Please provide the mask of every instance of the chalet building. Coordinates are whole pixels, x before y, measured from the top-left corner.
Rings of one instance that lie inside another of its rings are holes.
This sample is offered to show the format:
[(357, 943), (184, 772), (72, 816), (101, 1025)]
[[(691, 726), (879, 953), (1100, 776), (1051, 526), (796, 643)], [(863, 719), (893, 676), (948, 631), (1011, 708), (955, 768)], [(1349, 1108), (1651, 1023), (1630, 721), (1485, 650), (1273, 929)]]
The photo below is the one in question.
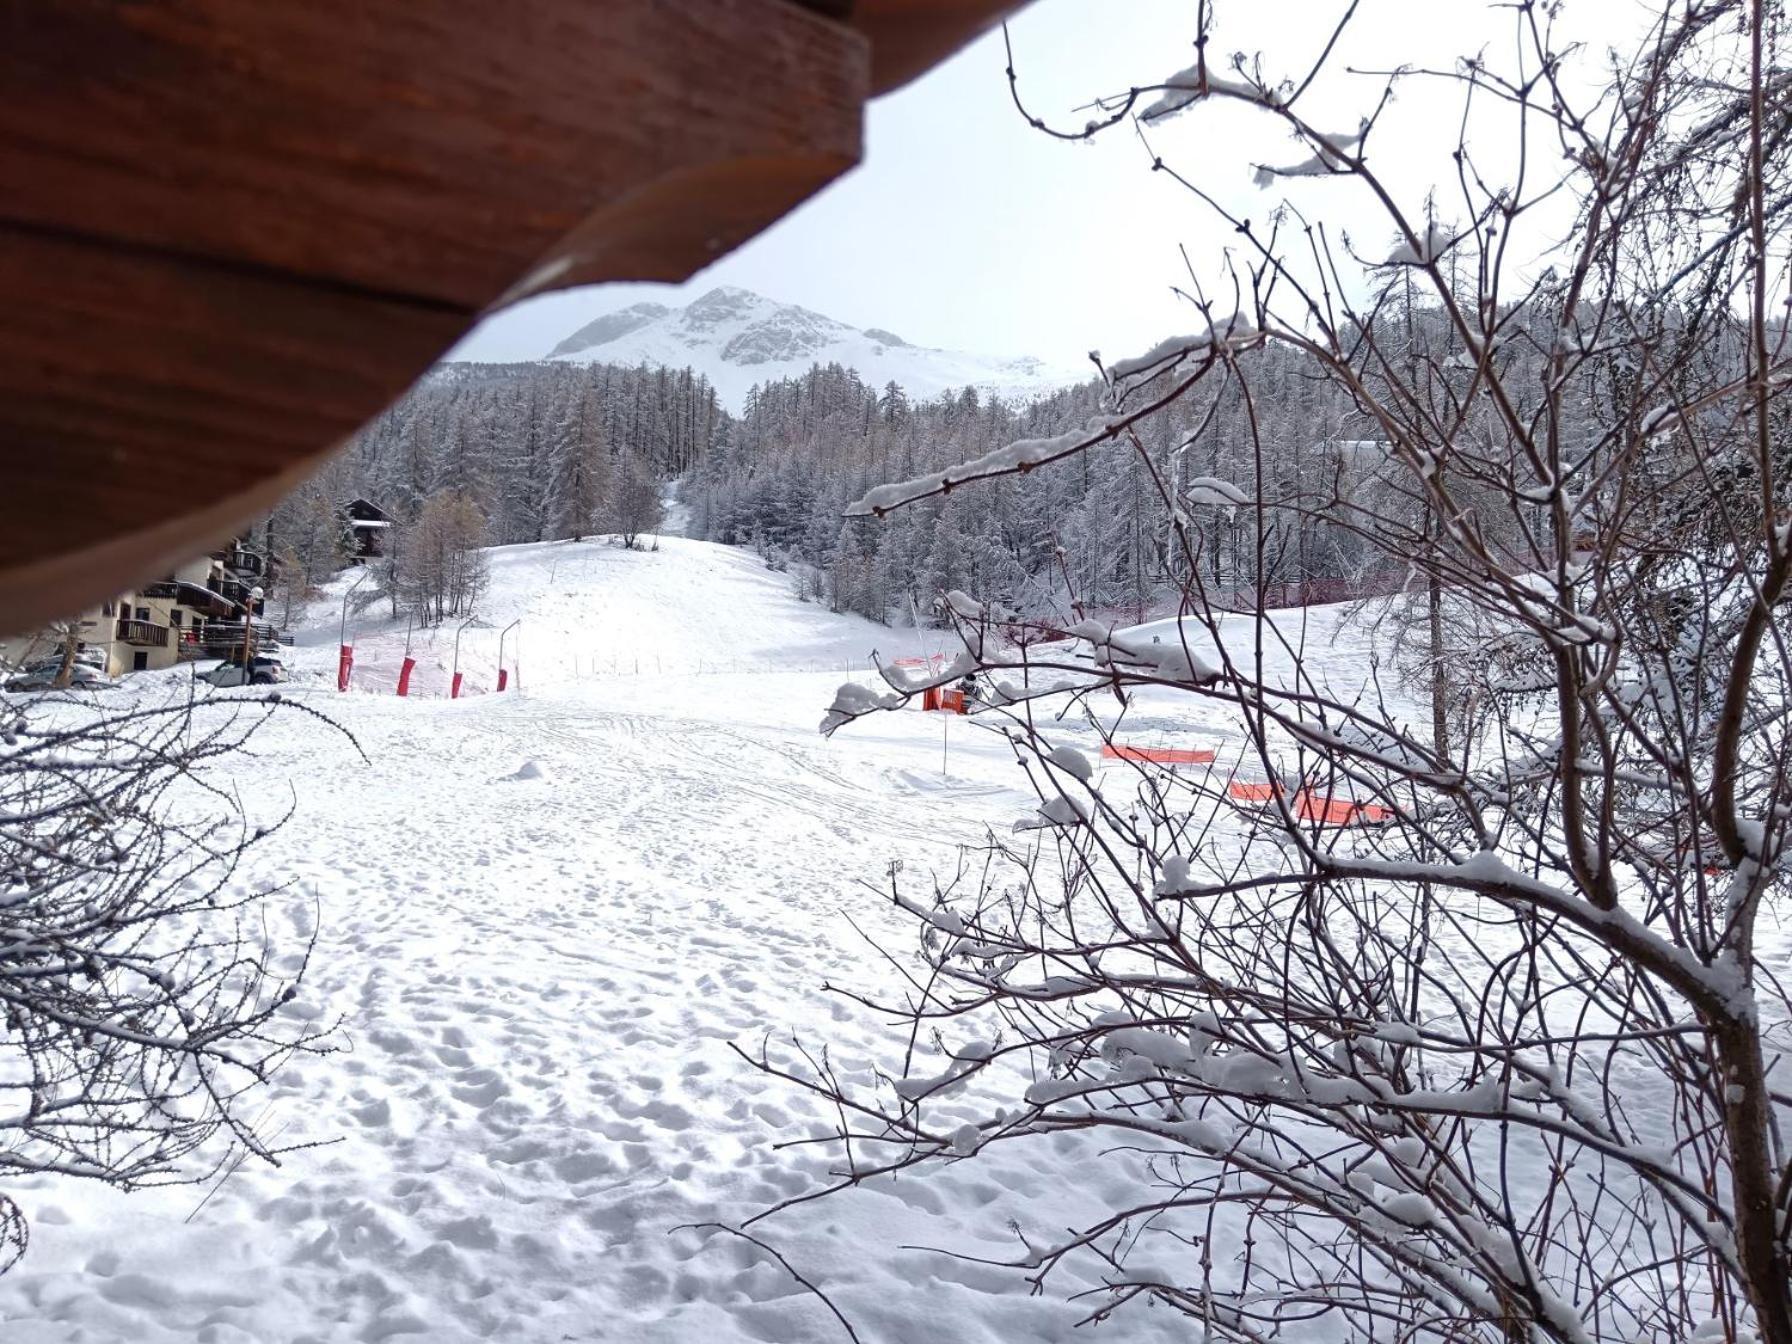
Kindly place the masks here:
[(356, 498), (343, 506), (345, 533), (349, 542), (349, 554), (353, 559), (362, 560), (386, 556), (390, 551), (388, 534), (395, 524), (393, 517), (374, 503), (363, 498)]
[[(180, 565), (172, 575), (104, 600), (76, 620), (77, 651), (99, 651), (106, 674), (115, 677), (138, 671), (163, 669), (191, 659), (229, 657), (251, 638), (258, 648), (276, 641), (279, 634), (262, 618), (266, 598), (254, 596), (274, 575), (273, 563), (238, 538), (211, 554)], [(53, 627), (0, 644), (0, 656), (14, 666), (56, 656), (62, 645), (61, 631)]]

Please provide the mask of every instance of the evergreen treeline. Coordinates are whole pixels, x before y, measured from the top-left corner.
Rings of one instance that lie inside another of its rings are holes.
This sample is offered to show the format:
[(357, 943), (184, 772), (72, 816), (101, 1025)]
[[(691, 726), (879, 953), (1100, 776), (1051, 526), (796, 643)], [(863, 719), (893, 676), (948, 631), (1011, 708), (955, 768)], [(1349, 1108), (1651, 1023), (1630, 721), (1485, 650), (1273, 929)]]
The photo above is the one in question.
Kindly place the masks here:
[[(1257, 470), (1243, 397), (1224, 379), (1138, 426), (1144, 454), (1124, 439), (1041, 472), (994, 481), (875, 519), (844, 519), (845, 507), (875, 484), (913, 477), (1025, 438), (1054, 437), (1084, 426), (1102, 411), (1102, 387), (1094, 382), (1019, 406), (971, 390), (925, 402), (912, 402), (894, 384), (877, 391), (837, 365), (764, 387), (685, 479), (694, 535), (754, 547), (775, 564), (791, 566), (807, 593), (877, 620), (900, 619), (915, 607), (925, 620), (935, 595), (957, 587), (1030, 614), (1144, 613), (1186, 565), (1172, 547), (1156, 504), (1160, 481), (1180, 491), (1203, 475), (1226, 478), (1254, 491)], [(1250, 355), (1267, 493), (1292, 494), (1319, 481), (1349, 409), (1327, 403), (1288, 355), (1269, 350)], [(1289, 585), (1318, 577), (1356, 578), (1348, 548), (1284, 519), (1263, 553), (1264, 580)], [(1203, 508), (1204, 576), (1221, 592), (1255, 583), (1259, 569), (1252, 521), (1246, 513), (1221, 505)]]
[(446, 365), (357, 435), (344, 460), (357, 490), (401, 518), (414, 517), (425, 499), (443, 489), (465, 491), (483, 507), (488, 520), (488, 545), (533, 542), (586, 534), (601, 524), (607, 499), (632, 468), (666, 480), (688, 472), (709, 446), (726, 419), (708, 382), (687, 370), (540, 363), (519, 365)]
[(389, 585), (404, 589), (404, 550), (432, 506), (454, 501), (460, 543), (473, 546), (534, 542), (614, 532), (630, 537), (658, 526), (661, 483), (690, 471), (728, 419), (706, 380), (688, 370), (538, 363), (517, 365), (446, 364), (364, 429), (324, 471), (288, 497), (267, 521), (267, 545), (281, 559), (288, 620), (296, 598), (342, 565), (354, 549), (340, 506), (363, 496), (393, 515), (399, 526), (389, 539), (399, 558)]
[[(1103, 413), (1105, 390), (1095, 381), (1022, 405), (970, 390), (915, 402), (893, 383), (878, 390), (837, 364), (757, 387), (739, 417), (726, 413), (706, 380), (688, 370), (564, 364), (446, 365), (368, 427), (324, 475), (286, 502), (271, 524), (277, 547), (301, 575), (322, 575), (341, 555), (335, 503), (362, 494), (409, 524), (431, 499), (451, 492), (472, 501), (484, 520), (483, 545), (650, 531), (657, 523), (657, 483), (677, 481), (693, 537), (754, 548), (810, 598), (881, 621), (927, 620), (937, 594), (957, 587), (1033, 615), (1145, 614), (1187, 567), (1156, 507), (1160, 489), (1174, 489), (1198, 527), (1200, 580), (1217, 599), (1267, 588), (1273, 601), (1330, 600), (1399, 583), (1342, 529), (1310, 522), (1300, 504), (1371, 492), (1383, 474), (1376, 428), (1286, 346), (1247, 351), (1249, 386), (1219, 370), (1189, 396), (1137, 425), (1138, 445), (1124, 437), (1048, 470), (991, 482), (873, 520), (844, 518), (845, 507), (873, 485), (920, 475), (1023, 438), (1056, 437)], [(1416, 309), (1377, 321), (1381, 348), (1401, 347), (1442, 382), (1470, 382), (1437, 315)], [(1539, 368), (1555, 334), (1513, 323), (1501, 359)], [(1234, 483), (1244, 495), (1286, 505), (1259, 516), (1199, 487), (1208, 476)], [(1402, 508), (1398, 497), (1375, 496), (1371, 508)]]

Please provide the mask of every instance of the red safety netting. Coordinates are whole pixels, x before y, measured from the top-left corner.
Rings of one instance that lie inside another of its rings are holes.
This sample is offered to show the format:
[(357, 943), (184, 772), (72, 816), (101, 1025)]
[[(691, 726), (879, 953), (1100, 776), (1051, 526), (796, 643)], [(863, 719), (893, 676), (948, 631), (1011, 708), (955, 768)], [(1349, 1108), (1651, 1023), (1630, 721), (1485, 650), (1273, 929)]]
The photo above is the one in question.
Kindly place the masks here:
[(1216, 758), (1216, 752), (1208, 749), (1150, 747), (1139, 747), (1105, 743), (1101, 749), (1101, 756), (1108, 759), (1165, 764), (1212, 764)]

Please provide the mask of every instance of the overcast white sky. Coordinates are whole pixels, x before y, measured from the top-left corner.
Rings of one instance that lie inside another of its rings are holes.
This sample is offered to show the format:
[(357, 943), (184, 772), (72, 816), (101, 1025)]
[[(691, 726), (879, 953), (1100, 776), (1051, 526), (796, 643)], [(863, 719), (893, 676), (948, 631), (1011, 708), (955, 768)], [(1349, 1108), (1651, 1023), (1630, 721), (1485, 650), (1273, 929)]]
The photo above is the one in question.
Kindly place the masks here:
[[(1001, 35), (996, 31), (924, 78), (869, 108), (865, 162), (764, 234), (683, 285), (611, 285), (551, 295), (500, 314), (464, 341), (455, 358), (534, 359), (590, 318), (648, 297), (679, 304), (717, 284), (736, 284), (858, 326), (882, 326), (917, 344), (1074, 364), (1092, 347), (1119, 358), (1194, 324), (1171, 285), (1188, 285), (1182, 246), (1204, 282), (1214, 282), (1230, 233), (1168, 176), (1149, 172), (1149, 151), (1129, 128), (1117, 127), (1093, 144), (1057, 143), (1029, 129), (1009, 100)], [(1038, 114), (1059, 125), (1080, 126), (1088, 98), (1162, 80), (1192, 62), (1193, 0), (1037, 0), (1010, 23), (1023, 94)], [(1305, 155), (1259, 112), (1218, 102), (1192, 110), (1151, 130), (1152, 149), (1232, 207), (1260, 221), (1285, 194), (1351, 237), (1364, 252), (1385, 255), (1389, 236), (1356, 183), (1297, 181), (1288, 191), (1251, 186), (1251, 162), (1285, 163)], [(1438, 64), (1481, 47), (1503, 61), (1511, 50), (1512, 8), (1469, 0), (1365, 0), (1345, 42), (1305, 111), (1328, 129), (1353, 130), (1381, 83), (1344, 69)], [(1420, 214), (1427, 188), (1440, 185), (1440, 215), (1451, 215), (1448, 155), (1462, 110), (1459, 91), (1410, 83), (1370, 144), (1372, 160)], [(1219, 0), (1215, 52), (1263, 52), (1266, 74), (1303, 74), (1345, 7), (1342, 0)], [(1640, 32), (1650, 16), (1648, 0), (1566, 0), (1563, 27), (1588, 41), (1586, 60), (1601, 65), (1608, 45)], [(1489, 124), (1476, 141), (1490, 156), (1501, 151), (1501, 130)]]

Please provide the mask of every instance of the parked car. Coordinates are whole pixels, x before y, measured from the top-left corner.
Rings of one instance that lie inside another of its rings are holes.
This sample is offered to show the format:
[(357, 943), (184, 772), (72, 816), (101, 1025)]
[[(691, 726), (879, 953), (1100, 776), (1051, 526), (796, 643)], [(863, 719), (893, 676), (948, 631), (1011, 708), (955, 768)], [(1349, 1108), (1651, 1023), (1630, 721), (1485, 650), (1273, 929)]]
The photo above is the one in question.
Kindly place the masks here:
[[(20, 666), (15, 673), (19, 675), (48, 671), (53, 674), (60, 669), (63, 654), (58, 651), (34, 658)], [(77, 665), (84, 666), (103, 674), (106, 668), (106, 656), (103, 650), (91, 646), (79, 648), (72, 659)]]
[[(60, 667), (60, 660), (35, 663), (5, 681), (5, 689), (9, 691), (31, 691), (53, 689)], [(84, 662), (76, 661), (71, 668), (70, 688), (94, 690), (109, 688), (116, 684), (101, 671)]]
[(224, 662), (202, 675), (202, 679), (216, 687), (233, 687), (247, 684), (256, 685), (273, 684), (289, 680), (283, 663), (275, 658), (258, 655), (251, 659), (247, 669), (240, 660)]

